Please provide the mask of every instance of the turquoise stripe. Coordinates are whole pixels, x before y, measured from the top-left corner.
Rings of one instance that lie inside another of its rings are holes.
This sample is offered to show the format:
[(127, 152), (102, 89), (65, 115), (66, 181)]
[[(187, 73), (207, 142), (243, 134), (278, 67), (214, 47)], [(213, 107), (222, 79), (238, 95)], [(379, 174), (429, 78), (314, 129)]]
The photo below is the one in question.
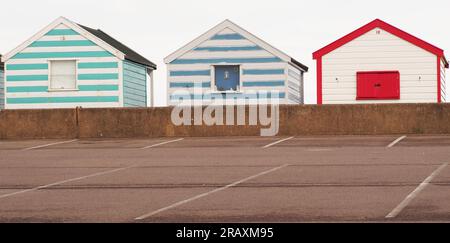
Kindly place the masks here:
[(12, 59), (24, 59), (43, 58), (67, 58), (88, 57), (109, 57), (113, 56), (112, 54), (106, 51), (90, 51), (85, 52), (47, 52), (25, 53), (19, 53), (15, 55)]
[(234, 46), (232, 47), (199, 47), (194, 49), (194, 50), (199, 51), (206, 51), (215, 52), (232, 51), (250, 51), (259, 50), (263, 50), (261, 47), (257, 46)]
[(47, 63), (43, 63), (41, 64), (10, 64), (6, 65), (6, 69), (9, 70), (44, 70), (48, 69), (48, 65)]
[(7, 87), (7, 92), (10, 93), (15, 93), (32, 92), (47, 92), (48, 90), (48, 86), (25, 86), (23, 87)]
[(79, 85), (78, 88), (81, 91), (117, 91), (119, 90), (119, 86), (117, 85)]
[(50, 103), (76, 103), (99, 102), (118, 102), (120, 97), (116, 96), (86, 96), (84, 97), (41, 97), (19, 98), (7, 98), (7, 103), (10, 104), (29, 104)]
[(81, 69), (87, 69), (104, 68), (118, 68), (118, 62), (98, 62), (94, 63), (78, 63), (78, 68)]
[[(24, 86), (22, 87), (7, 87), (7, 92), (10, 93), (14, 93), (33, 92), (47, 92), (48, 90), (48, 86)], [(119, 89), (118, 85), (79, 85), (79, 88), (78, 86), (79, 91), (116, 91)]]
[(196, 64), (215, 63), (266, 63), (279, 62), (283, 61), (281, 59), (277, 57), (272, 57), (274, 58), (227, 58), (207, 59), (178, 59), (173, 61), (172, 64)]
[(36, 41), (32, 43), (29, 47), (55, 47), (74, 46), (95, 46), (97, 45), (93, 42), (89, 40), (68, 40), (64, 41)]
[(237, 33), (232, 33), (234, 34), (218, 34), (212, 37), (211, 40), (239, 40), (246, 39), (243, 36)]
[(117, 80), (119, 77), (120, 76), (116, 73), (106, 73), (102, 74), (79, 74), (78, 76), (78, 80)]
[(210, 70), (197, 70), (195, 71), (172, 71), (170, 72), (170, 76), (209, 76), (210, 74)]
[(285, 82), (283, 81), (260, 81), (256, 82), (243, 82), (243, 86), (246, 87), (270, 87), (285, 86)]
[(170, 88), (185, 88), (200, 87), (204, 88), (211, 87), (211, 83), (209, 82), (198, 83), (190, 82), (185, 82), (175, 83), (171, 82), (170, 84)]
[(213, 98), (216, 99), (262, 99), (267, 98), (265, 99), (274, 98), (284, 98), (286, 97), (286, 93), (282, 92), (277, 94), (278, 95), (270, 93), (264, 94), (265, 95), (259, 93), (257, 94), (212, 94), (196, 95), (192, 94), (188, 95), (171, 95), (170, 98), (171, 100), (188, 99), (198, 100), (200, 99), (209, 100)]
[(243, 70), (243, 74), (246, 75), (280, 75), (285, 74), (285, 70), (283, 69), (270, 69), (260, 70), (256, 69), (254, 70), (246, 69), (248, 70)]
[(6, 77), (7, 82), (8, 81), (47, 81), (48, 79), (48, 75), (10, 75)]
[(78, 35), (80, 34), (75, 31), (71, 29), (54, 29), (50, 31), (45, 35), (50, 36), (67, 35)]

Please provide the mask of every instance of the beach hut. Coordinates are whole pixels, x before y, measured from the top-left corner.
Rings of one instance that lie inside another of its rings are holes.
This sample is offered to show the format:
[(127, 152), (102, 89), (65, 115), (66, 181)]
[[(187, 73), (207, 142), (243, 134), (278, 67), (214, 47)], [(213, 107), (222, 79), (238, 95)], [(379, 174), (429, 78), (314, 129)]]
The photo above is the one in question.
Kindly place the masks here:
[(60, 17), (19, 46), (2, 57), (5, 67), (5, 109), (62, 108), (84, 107), (91, 108), (118, 107), (142, 107), (151, 106), (150, 88), (153, 81), (153, 72), (157, 66), (139, 54), (99, 29), (93, 29), (73, 22), (63, 17)]
[(229, 20), (226, 20), (173, 53), (166, 58), (168, 81), (168, 105), (175, 105), (182, 100), (201, 105), (209, 104), (212, 100), (227, 101), (234, 100), (265, 103), (270, 99), (275, 99), (282, 104), (304, 104), (303, 83), (304, 73), (308, 71), (308, 67), (267, 43)]
[(313, 53), (313, 57), (317, 63), (317, 104), (355, 104), (378, 103), (434, 103), (446, 102), (445, 70), (450, 67), (443, 50), (381, 20), (377, 19)]

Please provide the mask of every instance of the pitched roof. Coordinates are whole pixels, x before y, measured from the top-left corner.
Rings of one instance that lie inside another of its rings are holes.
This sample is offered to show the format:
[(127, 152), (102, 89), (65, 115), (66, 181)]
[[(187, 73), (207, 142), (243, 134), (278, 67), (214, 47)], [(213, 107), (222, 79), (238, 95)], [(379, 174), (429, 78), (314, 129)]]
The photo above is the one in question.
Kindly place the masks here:
[(448, 69), (448, 62), (444, 54), (443, 50), (410, 34), (379, 19), (377, 19), (343, 37), (332, 43), (313, 53), (313, 58), (317, 59), (333, 51), (347, 43), (350, 42), (359, 37), (376, 28), (379, 28), (415, 45), (437, 56), (442, 58), (445, 62)]
[(146, 66), (156, 69), (157, 68), (156, 64), (155, 64), (142, 56), (130, 48), (115, 39), (106, 33), (99, 29), (95, 29), (79, 24), (77, 24), (81, 27), (97, 37), (115, 48), (125, 54), (125, 59)]
[(219, 32), (226, 28), (228, 28), (240, 34), (249, 40), (260, 46), (267, 51), (283, 60), (284, 61), (290, 63), (295, 66), (304, 71), (308, 71), (308, 67), (281, 51), (272, 46), (244, 29), (231, 21), (227, 19), (200, 36), (166, 57), (164, 61), (168, 64), (169, 63), (193, 49)]

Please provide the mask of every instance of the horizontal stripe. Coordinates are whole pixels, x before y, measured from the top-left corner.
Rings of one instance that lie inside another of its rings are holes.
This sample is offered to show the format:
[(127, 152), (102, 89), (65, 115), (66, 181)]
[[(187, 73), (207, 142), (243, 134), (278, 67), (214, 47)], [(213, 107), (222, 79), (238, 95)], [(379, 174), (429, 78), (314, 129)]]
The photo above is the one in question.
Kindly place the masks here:
[(193, 50), (198, 51), (206, 51), (215, 52), (234, 51), (246, 51), (259, 50), (263, 50), (261, 47), (257, 46), (231, 46), (233, 47), (227, 46), (223, 46), (225, 47), (198, 47)]
[(84, 97), (41, 97), (19, 98), (7, 98), (7, 103), (10, 104), (26, 104), (57, 103), (75, 103), (98, 102), (118, 102), (120, 97), (116, 96), (86, 96)]
[(198, 70), (194, 71), (170, 71), (170, 76), (209, 76), (210, 74), (210, 70)]
[(283, 69), (266, 69), (262, 70), (258, 69), (246, 69), (248, 70), (243, 70), (243, 74), (246, 75), (273, 75), (284, 74), (285, 72), (285, 70)]
[(171, 100), (188, 99), (200, 100), (199, 99), (209, 100), (213, 98), (216, 99), (260, 99), (281, 98), (285, 98), (287, 94), (283, 93), (278, 93), (278, 95), (269, 93), (265, 94), (261, 94), (257, 93), (259, 94), (211, 94), (197, 95), (191, 94), (187, 95), (171, 95), (170, 98)]
[(193, 83), (195, 82), (185, 82), (175, 83), (171, 82), (170, 84), (170, 88), (185, 88), (200, 87), (204, 88), (209, 87), (211, 87), (211, 82)]
[(78, 77), (79, 80), (115, 80), (119, 78), (119, 75), (116, 73), (106, 73), (102, 74), (79, 74)]
[(284, 86), (285, 84), (285, 82), (283, 81), (259, 81), (257, 82), (243, 82), (243, 86), (246, 87), (271, 87)]
[(29, 47), (57, 47), (76, 46), (95, 46), (97, 45), (93, 42), (89, 40), (66, 40), (62, 41), (36, 41), (32, 43)]
[[(49, 88), (48, 86), (19, 86), (15, 87), (7, 87), (7, 92), (10, 93), (15, 93), (34, 92), (46, 92), (50, 89)], [(119, 89), (118, 85), (79, 85), (78, 87), (79, 91), (116, 91)]]
[(15, 55), (12, 59), (21, 59), (40, 58), (68, 58), (89, 57), (108, 57), (113, 56), (112, 54), (106, 51), (88, 51), (84, 52), (46, 52), (24, 53), (19, 53)]
[(193, 64), (212, 63), (266, 63), (275, 62), (279, 62), (283, 61), (279, 58), (275, 57), (273, 58), (225, 58), (205, 59), (179, 59), (175, 60), (170, 64)]
[(7, 92), (9, 93), (13, 93), (30, 92), (47, 92), (48, 90), (48, 86), (20, 86), (18, 87), (7, 87)]
[(10, 75), (6, 77), (6, 81), (44, 81), (48, 80), (48, 75)]
[(43, 63), (41, 64), (10, 64), (6, 65), (6, 69), (9, 70), (43, 70), (48, 69), (48, 65), (47, 63)]
[(71, 29), (52, 29), (54, 30), (51, 30), (47, 33), (45, 34), (49, 36), (66, 35), (78, 35), (80, 34), (75, 31)]
[(117, 91), (119, 90), (119, 86), (117, 85), (79, 85), (78, 88), (81, 91)]
[(81, 69), (86, 69), (103, 68), (118, 68), (118, 62), (102, 62), (84, 63), (80, 63), (82, 62), (78, 63), (78, 68)]
[(218, 34), (213, 36), (210, 40), (239, 40), (246, 39), (243, 36), (237, 33), (234, 33), (230, 34)]

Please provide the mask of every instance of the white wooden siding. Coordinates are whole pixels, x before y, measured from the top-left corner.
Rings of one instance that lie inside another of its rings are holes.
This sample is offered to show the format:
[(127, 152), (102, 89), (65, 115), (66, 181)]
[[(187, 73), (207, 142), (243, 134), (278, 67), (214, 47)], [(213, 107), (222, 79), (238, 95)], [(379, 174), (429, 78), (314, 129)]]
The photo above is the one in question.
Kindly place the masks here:
[(442, 102), (447, 102), (447, 98), (446, 81), (446, 72), (445, 63), (442, 59), (441, 64), (441, 96)]
[(303, 73), (299, 70), (290, 64), (288, 64), (287, 69), (287, 82), (286, 86), (287, 88), (287, 97), (288, 99), (290, 104), (302, 104), (304, 103), (303, 84)]
[[(330, 104), (385, 103), (412, 103), (437, 102), (437, 69), (436, 56), (414, 45), (383, 30), (377, 28), (329, 53), (322, 58), (322, 70), (323, 104)], [(400, 100), (392, 100), (356, 101), (356, 73), (359, 71), (398, 71), (400, 72), (400, 93), (401, 97)], [(379, 35), (376, 31), (380, 31)]]

